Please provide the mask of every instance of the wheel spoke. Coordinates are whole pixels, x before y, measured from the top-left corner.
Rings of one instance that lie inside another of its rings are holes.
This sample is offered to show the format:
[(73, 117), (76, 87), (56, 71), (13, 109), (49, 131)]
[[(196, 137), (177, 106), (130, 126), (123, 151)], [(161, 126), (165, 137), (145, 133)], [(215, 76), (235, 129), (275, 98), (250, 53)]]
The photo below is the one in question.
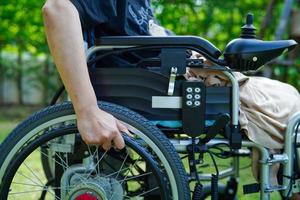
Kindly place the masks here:
[[(133, 167), (137, 164), (137, 161), (140, 161), (138, 159), (134, 162), (135, 163), (130, 166), (128, 171), (127, 171), (126, 175), (123, 180), (119, 181), (119, 182), (121, 185), (125, 182), (127, 177), (128, 177), (129, 173)], [(114, 192), (111, 197), (110, 200), (111, 200), (116, 193), (117, 192)], [(127, 155), (126, 158), (127, 160)]]
[[(108, 178), (118, 173), (118, 171), (114, 172), (103, 177)], [(131, 168), (131, 164), (130, 167), (123, 168), (123, 169), (119, 171), (125, 171), (130, 169)], [(137, 159), (133, 165), (135, 165), (135, 164), (138, 160)]]
[(154, 187), (156, 188), (153, 188), (138, 195), (138, 196), (142, 196), (155, 190), (159, 189), (159, 187)]
[(29, 170), (34, 177), (43, 185), (43, 183), (41, 179), (33, 172), (31, 168), (29, 168), (25, 161), (23, 163), (25, 167)]
[[(108, 150), (106, 150), (101, 157), (100, 160), (98, 160), (96, 164), (95, 165), (95, 166), (99, 165), (99, 164), (106, 154), (107, 154)], [(85, 179), (89, 179), (91, 176), (93, 172), (92, 170), (91, 173), (90, 171)], [(81, 183), (83, 183), (82, 180)], [(86, 172), (87, 172), (87, 171), (86, 170)]]
[(39, 183), (38, 183), (29, 177), (20, 172), (17, 171), (17, 175), (18, 174), (29, 180), (33, 183), (42, 187), (43, 187), (43, 185), (39, 185)]
[(63, 163), (63, 165), (62, 165), (64, 170), (65, 171), (68, 167), (68, 165), (66, 161), (64, 161), (64, 160), (60, 155), (60, 153), (55, 152), (55, 156), (56, 156), (60, 159), (61, 163)]
[(120, 173), (120, 172), (122, 169), (129, 155), (129, 153), (128, 151), (120, 167), (116, 176), (115, 175), (115, 179), (117, 179)]
[(145, 176), (147, 176), (153, 173), (151, 172), (146, 172), (146, 173), (138, 175), (133, 176), (128, 178), (127, 177), (122, 180), (122, 183), (126, 181), (131, 180)]
[(21, 185), (32, 186), (39, 187), (43, 188), (44, 186), (34, 184), (26, 183), (17, 182), (13, 181), (12, 184)]
[(38, 149), (36, 150), (40, 152), (40, 153), (48, 158), (49, 158), (59, 165), (65, 169), (67, 166), (63, 165), (63, 164), (58, 162), (57, 160), (52, 157), (50, 157), (46, 154)]

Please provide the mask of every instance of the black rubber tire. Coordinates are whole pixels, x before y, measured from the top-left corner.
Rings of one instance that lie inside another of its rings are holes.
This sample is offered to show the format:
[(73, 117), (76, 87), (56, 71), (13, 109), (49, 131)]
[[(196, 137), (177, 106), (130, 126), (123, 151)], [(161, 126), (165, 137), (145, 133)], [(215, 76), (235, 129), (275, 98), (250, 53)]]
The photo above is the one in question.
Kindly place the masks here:
[[(124, 107), (109, 103), (105, 102), (99, 102), (99, 107), (103, 110), (110, 113), (117, 118), (129, 124), (139, 130), (149, 138), (159, 149), (162, 153), (169, 164), (175, 179), (176, 184), (178, 189), (177, 193), (180, 200), (190, 200), (190, 191), (187, 179), (187, 176), (180, 158), (175, 149), (168, 139), (157, 127), (152, 124), (146, 119), (140, 115)], [(51, 106), (46, 108), (34, 114), (15, 128), (11, 134), (6, 138), (0, 147), (0, 173), (3, 172), (5, 176), (5, 169), (2, 169), (2, 165), (9, 153), (24, 136), (36, 127), (49, 121), (60, 117), (74, 114), (74, 110), (72, 105), (69, 101), (64, 103)], [(2, 186), (2, 177), (0, 177)]]
[[(210, 199), (211, 191), (211, 186), (209, 185), (204, 185), (202, 189), (202, 194), (201, 192), (200, 199), (198, 200), (201, 200)], [(219, 196), (221, 196), (225, 193), (226, 189), (226, 186), (222, 184), (219, 184), (218, 187), (218, 192)], [(237, 196), (234, 196), (236, 197), (232, 200), (238, 200)], [(220, 197), (219, 199), (224, 199)]]

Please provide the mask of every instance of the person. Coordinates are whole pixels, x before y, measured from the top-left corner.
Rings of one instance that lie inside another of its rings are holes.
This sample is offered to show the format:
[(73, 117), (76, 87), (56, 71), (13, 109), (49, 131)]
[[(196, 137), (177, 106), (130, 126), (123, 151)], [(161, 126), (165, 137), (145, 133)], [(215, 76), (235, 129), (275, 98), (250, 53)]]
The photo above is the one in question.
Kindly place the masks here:
[(128, 132), (127, 127), (110, 114), (98, 108), (97, 104), (97, 100), (89, 77), (87, 65), (85, 58), (85, 46), (92, 46), (95, 37), (109, 35), (150, 35), (149, 25), (153, 25), (154, 19), (149, 0), (83, 0), (47, 0), (42, 10), (48, 44), (61, 78), (72, 101), (77, 118), (78, 129), (85, 143), (91, 145), (98, 145), (107, 150), (114, 144), (116, 148), (121, 149), (125, 146), (122, 136), (122, 132)]

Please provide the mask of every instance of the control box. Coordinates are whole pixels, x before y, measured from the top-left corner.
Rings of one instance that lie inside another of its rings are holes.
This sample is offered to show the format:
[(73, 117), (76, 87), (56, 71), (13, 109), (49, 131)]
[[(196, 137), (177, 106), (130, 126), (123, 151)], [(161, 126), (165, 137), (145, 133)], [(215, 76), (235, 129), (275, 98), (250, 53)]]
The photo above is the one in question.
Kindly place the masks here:
[(204, 133), (205, 127), (205, 117), (206, 91), (206, 87), (204, 83), (200, 81), (187, 81), (182, 83), (182, 119), (183, 129), (184, 133), (192, 137), (196, 137)]

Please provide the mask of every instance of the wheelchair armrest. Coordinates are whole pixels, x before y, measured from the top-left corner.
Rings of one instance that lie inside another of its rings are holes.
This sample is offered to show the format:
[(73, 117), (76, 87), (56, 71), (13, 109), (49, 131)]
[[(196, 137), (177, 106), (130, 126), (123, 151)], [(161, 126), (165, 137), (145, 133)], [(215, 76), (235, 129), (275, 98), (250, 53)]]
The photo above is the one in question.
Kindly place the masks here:
[(222, 54), (221, 51), (208, 41), (200, 37), (190, 36), (171, 36), (163, 37), (141, 36), (107, 36), (105, 37), (101, 37), (96, 39), (96, 45), (109, 45), (124, 46), (149, 45), (170, 46), (174, 45), (175, 46), (189, 46), (195, 48), (204, 53), (212, 57), (213, 58), (218, 59), (221, 54)]

